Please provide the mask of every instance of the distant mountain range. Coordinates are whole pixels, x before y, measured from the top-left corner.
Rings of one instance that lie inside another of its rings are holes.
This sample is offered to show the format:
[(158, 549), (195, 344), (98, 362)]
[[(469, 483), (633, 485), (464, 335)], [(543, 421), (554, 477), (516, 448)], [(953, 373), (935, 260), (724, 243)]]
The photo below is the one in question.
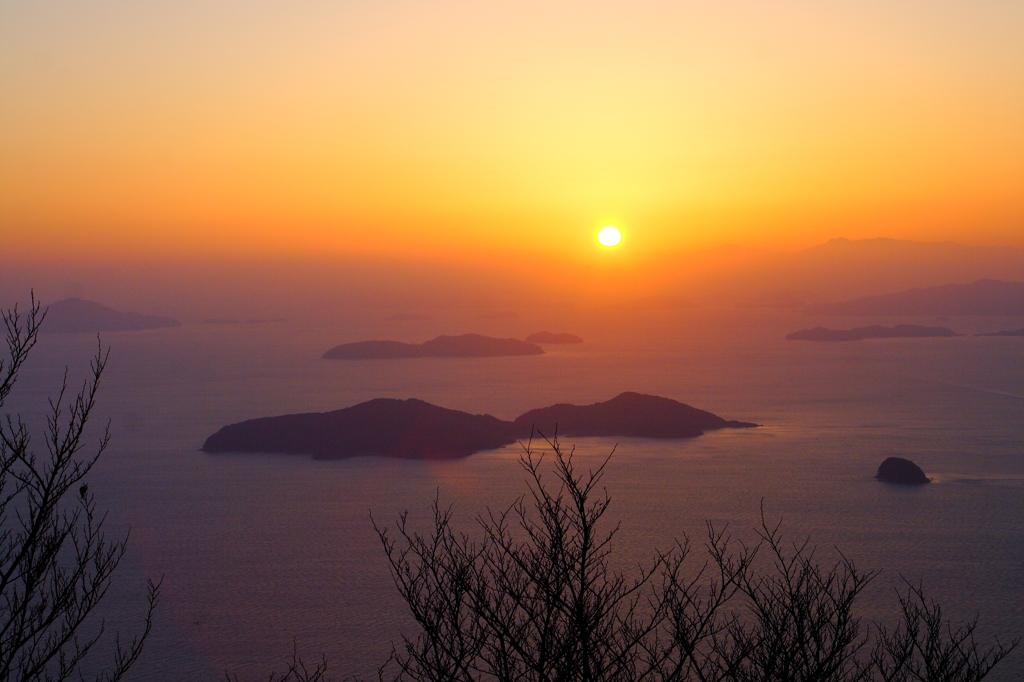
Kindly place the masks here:
[(120, 312), (98, 303), (78, 298), (68, 298), (46, 305), (46, 316), (40, 331), (44, 333), (94, 333), (112, 331), (132, 331), (181, 326), (180, 322), (172, 318), (131, 312)]
[(792, 253), (778, 253), (740, 247), (722, 247), (678, 260), (677, 278), (671, 288), (673, 293), (705, 305), (738, 305), (744, 307), (791, 307), (798, 308), (947, 284), (966, 284), (983, 279), (1024, 282), (1024, 248), (971, 246), (949, 242), (921, 242), (879, 238), (862, 240), (834, 239), (820, 245)]
[[(516, 309), (529, 321), (541, 312), (604, 309), (616, 317), (625, 313), (705, 307), (785, 307), (797, 309), (950, 284), (966, 285), (982, 279), (1024, 283), (1024, 248), (976, 246), (947, 242), (924, 242), (883, 238), (855, 240), (840, 238), (794, 252), (778, 252), (732, 245), (695, 252), (668, 252), (628, 267), (613, 277), (601, 270), (551, 268), (551, 275), (513, 275), (506, 267), (410, 260), (318, 256), (300, 260), (230, 261), (215, 260), (201, 265), (183, 261), (145, 267), (135, 264), (27, 268), (5, 264), (0, 279), (0, 298), (11, 303), (28, 290), (61, 292), (64, 281), (74, 281), (96, 293), (96, 299), (125, 300), (136, 293), (150, 304), (197, 320), (222, 317), (225, 310), (241, 310), (258, 301), (267, 318), (288, 310), (289, 319), (341, 319), (343, 311), (374, 311), (373, 318), (413, 326), (423, 318), (448, 319), (440, 311), (459, 309), (475, 318), (494, 319), (494, 329), (510, 335)], [(310, 291), (331, 293), (309, 297)]]
[(892, 294), (865, 297), (843, 302), (823, 304), (810, 307), (807, 312), (822, 315), (853, 316), (914, 316), (947, 315), (1024, 316), (1024, 282), (1006, 282), (988, 279), (982, 279), (969, 284), (952, 284), (923, 288), (916, 288)]

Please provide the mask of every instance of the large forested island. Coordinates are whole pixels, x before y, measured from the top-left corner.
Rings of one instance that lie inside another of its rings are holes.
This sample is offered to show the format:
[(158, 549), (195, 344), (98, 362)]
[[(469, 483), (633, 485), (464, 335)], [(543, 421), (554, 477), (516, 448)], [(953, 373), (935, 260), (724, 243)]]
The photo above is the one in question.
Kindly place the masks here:
[(611, 436), (665, 438), (681, 438), (701, 436), (704, 431), (725, 428), (744, 428), (758, 426), (753, 423), (726, 420), (716, 415), (668, 398), (631, 392), (625, 392), (610, 400), (588, 405), (558, 404), (526, 412), (513, 422), (515, 435), (521, 438), (528, 437), (535, 431), (550, 437), (556, 433), (561, 436)]
[(887, 327), (875, 325), (844, 330), (836, 330), (823, 327), (801, 330), (787, 335), (784, 339), (789, 340), (825, 342), (835, 342), (858, 341), (868, 339), (947, 337), (959, 336), (956, 332), (944, 327), (934, 327), (904, 324), (891, 327)]
[(409, 358), (486, 357), (532, 355), (544, 354), (543, 348), (535, 344), (511, 338), (503, 339), (490, 337), (477, 334), (465, 334), (457, 336), (440, 336), (420, 344), (414, 344), (388, 340), (374, 340), (343, 344), (330, 349), (323, 355), (323, 359), (342, 360), (387, 359)]
[(225, 426), (206, 440), (202, 449), (207, 452), (269, 452), (313, 455), (315, 459), (340, 459), (367, 455), (419, 459), (448, 459), (465, 457), (481, 450), (492, 449), (514, 442), (507, 423), (489, 415), (476, 415), (440, 407), (415, 399), (401, 400), (380, 398), (332, 412), (295, 414), (255, 419)]
[(727, 420), (671, 399), (636, 393), (623, 393), (609, 401), (583, 406), (560, 404), (527, 412), (512, 422), (500, 420), (490, 415), (476, 415), (440, 407), (419, 400), (376, 399), (343, 409), (324, 413), (305, 413), (255, 419), (225, 426), (207, 439), (202, 448), (206, 452), (260, 452), (308, 454), (317, 459), (339, 459), (361, 456), (380, 456), (413, 459), (452, 459), (465, 457), (482, 450), (497, 448), (534, 435), (551, 437), (557, 434), (571, 436), (623, 436), (665, 438), (695, 437), (710, 429), (755, 427), (752, 423)]

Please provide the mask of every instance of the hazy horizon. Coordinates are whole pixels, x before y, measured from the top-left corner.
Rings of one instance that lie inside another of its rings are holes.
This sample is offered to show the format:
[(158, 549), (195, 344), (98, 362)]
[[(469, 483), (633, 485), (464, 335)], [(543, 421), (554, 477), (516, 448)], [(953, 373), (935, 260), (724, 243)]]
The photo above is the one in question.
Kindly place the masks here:
[[(1024, 1), (750, 0), (207, 0), (183, 2), (0, 0), (0, 307), (54, 304), (41, 328), (8, 326), (0, 367), (0, 557), (44, 561), (19, 576), (51, 575), (19, 593), (18, 579), (0, 581), (0, 678), (27, 645), (10, 646), (12, 613), (42, 614), (51, 602), (73, 609), (35, 631), (75, 620), (79, 600), (47, 597), (62, 575), (102, 575), (102, 560), (62, 574), (98, 544), (85, 524), (106, 518), (108, 538), (130, 540), (96, 616), (128, 643), (143, 621), (148, 579), (165, 578), (149, 641), (125, 682), (271, 679), (294, 648), (308, 663), (328, 659), (335, 679), (371, 678), (392, 645), (421, 632), (396, 587), (367, 510), (385, 524), (407, 509), (414, 524), (428, 523), (431, 501), (450, 502), (468, 524), (526, 493), (515, 440), (538, 422), (560, 425), (582, 471), (607, 460), (615, 539), (611, 567), (631, 567), (688, 533), (698, 550), (709, 521), (749, 539), (762, 509), (796, 541), (809, 536), (827, 558), (790, 596), (772, 592), (766, 612), (803, 614), (850, 604), (828, 566), (839, 555), (880, 574), (849, 612), (915, 638), (920, 632), (893, 592), (922, 583), (956, 625), (978, 617), (979, 644), (1024, 636), (1024, 91)], [(463, 643), (464, 604), (542, 604), (571, 616), (555, 639), (558, 669), (590, 671), (578, 658), (643, 628), (579, 620), (615, 613), (598, 603), (601, 548), (548, 570), (542, 562), (587, 543), (557, 537), (534, 575), (493, 584), (530, 593), (518, 601), (475, 588), (531, 562), (503, 556), (455, 588), (452, 634)], [(734, 646), (738, 670), (793, 644), (793, 658), (821, 663), (808, 630), (839, 638), (849, 629), (831, 617)], [(71, 395), (98, 365), (96, 336), (109, 358), (82, 441), (74, 424), (94, 403)], [(109, 447), (92, 469), (58, 453), (66, 418), (71, 449), (110, 432)], [(1024, 647), (1000, 665), (990, 682), (1024, 680)], [(750, 574), (756, 591), (775, 584), (767, 560)], [(691, 563), (661, 584), (672, 590), (702, 569)], [(654, 617), (697, 603), (676, 593)], [(27, 518), (41, 530), (9, 533)], [(694, 649), (674, 634), (675, 656)]]
[(857, 240), (837, 238), (804, 250), (774, 251), (728, 246), (652, 259), (642, 274), (620, 267), (580, 269), (567, 278), (567, 270), (535, 262), (510, 261), (497, 266), (438, 258), (353, 257), (321, 256), (156, 258), (131, 261), (79, 259), (9, 262), (0, 275), (0, 299), (8, 305), (26, 300), (31, 290), (44, 303), (72, 296), (92, 300), (122, 310), (177, 316), (190, 323), (209, 318), (286, 317), (293, 320), (327, 320), (354, 315), (370, 318), (404, 312), (465, 311), (470, 315), (509, 313), (622, 313), (653, 308), (762, 306), (791, 307), (901, 291), (906, 289), (990, 279), (1024, 282), (1024, 249), (968, 246), (951, 242), (917, 242), (884, 238)]

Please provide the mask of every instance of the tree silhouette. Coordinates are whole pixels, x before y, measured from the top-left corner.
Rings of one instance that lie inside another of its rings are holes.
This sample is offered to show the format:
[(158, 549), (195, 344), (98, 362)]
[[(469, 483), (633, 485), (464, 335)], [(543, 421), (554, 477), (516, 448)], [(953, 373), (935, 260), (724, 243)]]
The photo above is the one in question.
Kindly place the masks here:
[[(83, 455), (85, 427), (95, 406), (96, 393), (109, 353), (99, 347), (91, 365), (91, 377), (71, 396), (66, 375), (58, 396), (50, 400), (44, 436), (46, 455), (36, 455), (28, 426), (18, 417), (7, 415), (0, 424), (0, 682), (58, 682), (72, 678), (84, 679), (84, 662), (104, 636), (104, 623), (95, 619), (95, 610), (107, 594), (113, 574), (125, 552), (127, 538), (109, 539), (104, 532), (105, 514), (98, 511), (95, 499), (84, 480), (110, 441), (109, 425), (92, 452)], [(36, 342), (45, 314), (34, 298), (27, 312), (20, 313), (17, 307), (3, 312), (8, 356), (0, 359), (0, 408), (15, 386), (20, 370)], [(152, 628), (154, 609), (158, 601), (159, 585), (149, 581), (146, 611), (141, 632), (124, 645), (116, 635), (109, 666), (92, 676), (98, 682), (117, 682), (135, 663)]]
[(878, 572), (861, 572), (849, 558), (822, 564), (811, 542), (786, 542), (779, 525), (769, 524), (763, 513), (755, 542), (747, 544), (708, 524), (704, 559), (695, 563), (686, 537), (667, 552), (657, 552), (630, 577), (611, 568), (611, 550), (619, 527), (603, 521), (612, 500), (600, 484), (608, 459), (593, 471), (580, 471), (556, 440), (549, 441), (553, 482), (546, 479), (544, 458), (527, 443), (521, 463), (527, 475), (528, 492), (501, 512), (489, 511), (477, 517), (478, 537), (454, 529), (452, 509), (433, 504), (433, 530), (426, 535), (412, 530), (405, 512), (393, 528), (375, 526), (387, 556), (396, 586), (418, 626), (417, 634), (404, 637), (379, 675), (404, 682), (791, 682), (975, 682), (984, 678), (1017, 644), (982, 646), (974, 639), (975, 622), (956, 627), (943, 620), (940, 607), (912, 584), (899, 597), (899, 622), (893, 627), (864, 622), (855, 609), (856, 600)]

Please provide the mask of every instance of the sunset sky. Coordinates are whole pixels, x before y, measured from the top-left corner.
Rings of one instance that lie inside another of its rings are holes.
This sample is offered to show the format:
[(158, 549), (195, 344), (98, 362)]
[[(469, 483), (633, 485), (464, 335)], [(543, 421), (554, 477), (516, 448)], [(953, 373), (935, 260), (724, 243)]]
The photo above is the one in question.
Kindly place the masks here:
[(616, 224), (624, 235), (615, 257), (630, 259), (733, 243), (773, 249), (799, 248), (835, 237), (877, 237), (1024, 245), (1024, 3), (1017, 1), (697, 2), (337, 0), (309, 1), (64, 2), (0, 1), (0, 231), (6, 252), (20, 257), (335, 253), (443, 257), (480, 262), (512, 256), (583, 262), (610, 257), (594, 240), (599, 228)]

